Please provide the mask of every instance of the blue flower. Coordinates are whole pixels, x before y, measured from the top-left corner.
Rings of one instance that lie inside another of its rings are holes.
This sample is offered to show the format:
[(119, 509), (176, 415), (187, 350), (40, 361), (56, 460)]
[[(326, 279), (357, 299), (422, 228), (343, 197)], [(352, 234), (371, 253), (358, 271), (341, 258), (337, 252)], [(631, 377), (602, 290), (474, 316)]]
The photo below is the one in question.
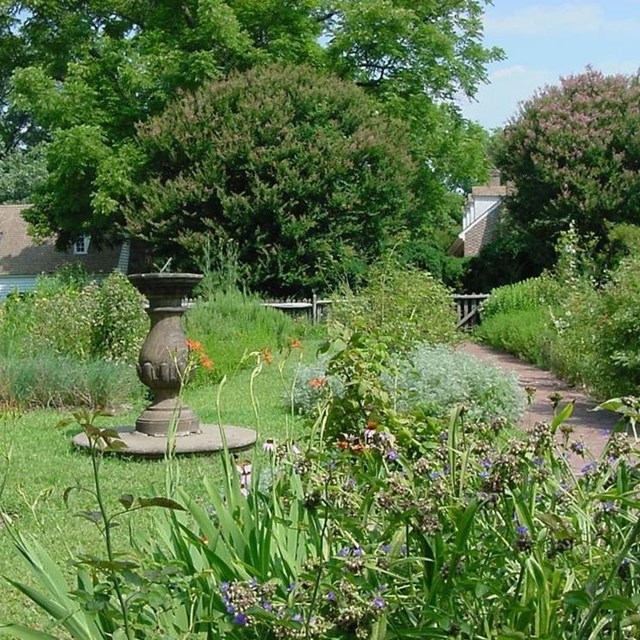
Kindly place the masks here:
[(350, 553), (350, 548), (348, 547), (344, 547), (339, 550), (337, 555), (340, 557), (345, 557), (349, 555)]
[(242, 613), (237, 613), (232, 620), (233, 623), (242, 626), (246, 626), (248, 623), (248, 617), (246, 614)]
[(374, 608), (379, 609), (381, 609), (385, 607), (385, 599), (380, 596), (376, 596), (374, 599), (372, 605), (373, 603)]
[(330, 601), (335, 602), (337, 599), (335, 592), (331, 591), (329, 591), (326, 597), (328, 601)]
[(352, 555), (356, 557), (361, 557), (364, 553), (364, 551), (359, 547), (355, 547), (353, 550)]
[(387, 456), (386, 456), (389, 461), (393, 461), (397, 460), (399, 456), (398, 455), (397, 451), (393, 450), (392, 450), (387, 453)]
[(230, 584), (229, 586), (229, 582), (224, 582), (220, 584), (220, 590), (222, 593), (226, 593), (228, 591)]
[(516, 531), (517, 535), (522, 536), (526, 536), (529, 532), (528, 528), (526, 526), (520, 525), (516, 528)]
[(390, 544), (381, 544), (379, 548), (380, 551), (385, 554), (390, 552), (392, 547), (391, 546)]

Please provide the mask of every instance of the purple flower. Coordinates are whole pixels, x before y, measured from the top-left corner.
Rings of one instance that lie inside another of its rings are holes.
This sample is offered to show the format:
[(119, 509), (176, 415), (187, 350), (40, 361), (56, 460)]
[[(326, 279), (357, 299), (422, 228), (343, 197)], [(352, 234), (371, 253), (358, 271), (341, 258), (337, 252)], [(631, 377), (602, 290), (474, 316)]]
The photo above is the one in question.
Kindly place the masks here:
[(293, 582), (287, 586), (287, 592), (289, 593), (293, 592), (296, 588), (297, 587), (297, 583), (295, 582)]
[(272, 439), (267, 439), (262, 446), (263, 450), (270, 453), (274, 453), (276, 450), (276, 445), (274, 440)]
[(393, 450), (390, 450), (387, 454), (387, 456), (386, 456), (389, 461), (393, 461), (397, 460), (399, 456), (398, 455), (397, 451)]
[(438, 480), (441, 476), (442, 475), (438, 472), (436, 471), (432, 471), (428, 473), (430, 480)]
[(522, 525), (521, 525), (516, 528), (516, 534), (520, 536), (524, 536), (528, 535), (529, 531), (527, 527)]
[(293, 622), (301, 623), (303, 622), (303, 618), (301, 614), (298, 613), (298, 614), (293, 615), (291, 619), (292, 619)]
[(225, 602), (226, 606), (226, 612), (230, 614), (234, 614), (236, 610), (234, 605), (233, 605), (227, 601)]
[(379, 550), (383, 553), (389, 553), (391, 550), (391, 545), (387, 544), (382, 544), (381, 546), (380, 544)]
[(484, 459), (480, 461), (480, 466), (481, 466), (485, 469), (490, 469), (492, 466), (492, 461), (487, 458)]
[(374, 599), (372, 605), (373, 603), (374, 608), (379, 609), (381, 609), (385, 607), (385, 599), (380, 596), (376, 596)]
[(266, 601), (262, 601), (262, 606), (265, 611), (272, 612), (273, 610), (273, 606), (270, 602)]
[(544, 465), (544, 461), (542, 458), (538, 457), (533, 460), (533, 464), (539, 467), (543, 466)]
[(587, 475), (593, 472), (597, 469), (597, 463), (595, 462), (590, 462), (590, 463), (584, 466), (581, 471), (583, 475)]
[(479, 477), (485, 479), (489, 478), (490, 474), (488, 471), (482, 471), (478, 473)]
[(345, 557), (349, 555), (350, 553), (350, 548), (348, 547), (344, 547), (339, 550), (337, 555), (340, 557)]
[(237, 613), (232, 620), (233, 623), (242, 626), (246, 626), (248, 623), (248, 617), (246, 614), (242, 613)]
[(615, 503), (611, 501), (607, 501), (602, 504), (602, 508), (605, 513), (610, 513), (614, 511), (615, 509)]
[(353, 550), (352, 555), (356, 557), (361, 557), (364, 553), (363, 549), (360, 547), (355, 547)]
[(331, 591), (329, 591), (326, 597), (328, 601), (330, 601), (335, 602), (337, 599), (335, 592)]
[(222, 593), (226, 593), (228, 591), (230, 584), (229, 586), (229, 582), (224, 582), (220, 584), (220, 590)]
[(445, 441), (448, 440), (448, 432), (444, 431), (439, 433), (439, 438), (441, 441)]

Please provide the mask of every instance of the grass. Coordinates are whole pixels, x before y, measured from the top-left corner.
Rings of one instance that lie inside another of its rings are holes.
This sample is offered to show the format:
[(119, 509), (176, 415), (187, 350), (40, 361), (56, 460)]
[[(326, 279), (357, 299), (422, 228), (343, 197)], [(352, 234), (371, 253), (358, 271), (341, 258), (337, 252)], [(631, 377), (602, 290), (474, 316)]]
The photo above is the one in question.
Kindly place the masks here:
[[(15, 423), (9, 419), (0, 422), (0, 488), (4, 464), (2, 453), (11, 450), (6, 486), (1, 497), (1, 509), (10, 515), (20, 531), (35, 536), (62, 566), (77, 552), (103, 553), (95, 525), (73, 515), (81, 510), (96, 508), (92, 496), (84, 491), (71, 493), (68, 508), (63, 499), (65, 488), (72, 486), (92, 487), (90, 458), (87, 454), (73, 449), (70, 438), (79, 430), (69, 427), (60, 430), (55, 426), (68, 412), (50, 411), (27, 412)], [(284, 405), (285, 384), (291, 384), (298, 360), (310, 361), (314, 357), (317, 340), (304, 340), (304, 352), (275, 353), (270, 367), (264, 364), (256, 377), (251, 369), (243, 370), (220, 386), (199, 386), (187, 390), (187, 402), (205, 423), (218, 421), (218, 414), (223, 423), (258, 428), (259, 444), (267, 438), (282, 438), (304, 432), (304, 424), (289, 412)], [(144, 497), (164, 494), (165, 466), (163, 462), (110, 457), (104, 459), (101, 476), (107, 504), (115, 506), (120, 495), (126, 493)], [(46, 624), (46, 619), (25, 599), (4, 584), (0, 590), (0, 623)], [(220, 474), (219, 457), (214, 456), (184, 457), (179, 459), (181, 486), (195, 497), (202, 493), (202, 477)], [(21, 579), (25, 576), (21, 559), (17, 555), (6, 528), (0, 527), (0, 575)], [(143, 511), (130, 516), (133, 527), (138, 535), (153, 535), (152, 514)], [(99, 426), (132, 424), (139, 410), (113, 418), (99, 418)], [(126, 549), (129, 527), (123, 526), (116, 530), (120, 547)], [(251, 386), (257, 406), (252, 403)], [(219, 411), (216, 404), (218, 395), (220, 399)]]

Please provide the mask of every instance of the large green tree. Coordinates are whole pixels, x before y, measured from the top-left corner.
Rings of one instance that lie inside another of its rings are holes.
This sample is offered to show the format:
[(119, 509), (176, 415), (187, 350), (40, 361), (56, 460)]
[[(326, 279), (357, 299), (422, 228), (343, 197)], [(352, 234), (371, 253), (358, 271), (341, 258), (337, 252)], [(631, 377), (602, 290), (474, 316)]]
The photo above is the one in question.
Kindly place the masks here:
[(591, 68), (584, 73), (562, 79), (559, 85), (546, 87), (525, 103), (496, 141), (495, 159), (505, 178), (515, 187), (508, 201), (508, 215), (500, 240), (515, 249), (514, 260), (529, 263), (531, 275), (553, 265), (555, 258), (554, 247), (561, 232), (573, 225), (579, 235), (596, 237), (600, 250), (605, 245), (609, 228), (618, 223), (640, 224), (640, 83), (637, 76), (606, 76)]
[[(123, 168), (132, 161), (134, 125), (160, 112), (179, 90), (193, 90), (207, 82), (269, 61), (304, 62), (366, 87), (382, 101), (384, 108), (411, 121), (416, 155), (424, 163), (425, 187), (433, 193), (433, 209), (444, 208), (451, 217), (454, 206), (445, 188), (472, 179), (481, 171), (477, 128), (467, 126), (451, 106), (452, 96), (462, 93), (472, 95), (485, 77), (485, 64), (501, 54), (482, 45), (482, 15), (486, 0), (442, 0), (438, 2), (393, 0), (163, 0), (150, 2), (134, 0), (2, 0), (12, 25), (0, 28), (0, 54), (13, 42), (24, 57), (11, 63), (13, 88), (9, 105), (15, 113), (25, 114), (48, 134), (51, 141), (48, 152), (49, 176), (28, 215), (36, 230), (57, 232), (62, 245), (84, 230), (97, 236), (114, 234), (122, 221), (121, 202), (129, 186)], [(462, 176), (453, 158), (473, 157), (472, 166)]]
[(418, 223), (426, 208), (415, 192), (420, 168), (410, 154), (411, 132), (405, 124), (379, 112), (379, 103), (358, 87), (302, 65), (288, 66), (277, 65), (257, 68), (205, 86), (175, 102), (140, 128), (138, 139), (142, 163), (131, 179), (137, 184), (125, 209), (126, 227), (153, 244), (155, 258), (172, 258), (174, 266), (189, 268), (212, 240), (217, 245), (232, 240), (236, 245), (245, 283), (255, 290), (276, 295), (298, 294), (331, 289), (345, 279), (356, 283), (371, 262), (398, 241), (399, 232)]

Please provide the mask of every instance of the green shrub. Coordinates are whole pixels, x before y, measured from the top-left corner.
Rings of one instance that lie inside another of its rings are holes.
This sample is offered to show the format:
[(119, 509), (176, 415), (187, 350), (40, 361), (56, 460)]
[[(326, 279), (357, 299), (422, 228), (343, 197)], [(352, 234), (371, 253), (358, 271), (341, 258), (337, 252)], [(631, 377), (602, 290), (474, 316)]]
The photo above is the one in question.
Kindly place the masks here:
[(144, 298), (122, 273), (114, 271), (101, 283), (97, 290), (96, 313), (92, 326), (92, 356), (131, 363), (136, 362), (143, 341), (149, 329), (149, 319), (144, 310)]
[(510, 353), (526, 361), (541, 367), (546, 368), (550, 367), (552, 346), (555, 339), (555, 331), (549, 310), (542, 307), (528, 309), (514, 310), (510, 312), (497, 314), (483, 319), (480, 325), (475, 332), (476, 339), (493, 347)]
[(515, 423), (522, 416), (525, 402), (524, 395), (515, 376), (503, 372), (499, 369), (468, 354), (457, 352), (444, 346), (432, 347), (419, 344), (400, 364), (397, 378), (388, 382), (393, 384), (393, 396), (399, 409), (412, 412), (418, 410), (430, 416), (442, 417), (457, 405), (464, 405), (469, 420), (489, 422), (496, 418), (503, 418)]
[(430, 344), (452, 343), (457, 339), (456, 330), (457, 319), (452, 300), (452, 292), (428, 273), (401, 266), (389, 258), (371, 268), (367, 286), (355, 293), (348, 290), (341, 293), (332, 306), (330, 319), (354, 330), (377, 335), (393, 351), (405, 351), (418, 341)]
[(101, 358), (132, 363), (136, 360), (142, 340), (148, 329), (148, 320), (143, 309), (143, 299), (123, 275), (115, 271), (100, 283), (88, 281), (85, 273), (76, 269), (63, 269), (59, 274), (39, 278), (34, 291), (23, 296), (11, 296), (1, 305), (0, 322), (0, 353), (7, 355), (37, 356), (43, 352), (81, 361)]
[(494, 289), (487, 300), (483, 303), (482, 312), (483, 320), (504, 313), (531, 310), (540, 307), (547, 307), (556, 305), (561, 297), (561, 286), (551, 275), (543, 274), (542, 276), (525, 280), (514, 284), (507, 285)]

